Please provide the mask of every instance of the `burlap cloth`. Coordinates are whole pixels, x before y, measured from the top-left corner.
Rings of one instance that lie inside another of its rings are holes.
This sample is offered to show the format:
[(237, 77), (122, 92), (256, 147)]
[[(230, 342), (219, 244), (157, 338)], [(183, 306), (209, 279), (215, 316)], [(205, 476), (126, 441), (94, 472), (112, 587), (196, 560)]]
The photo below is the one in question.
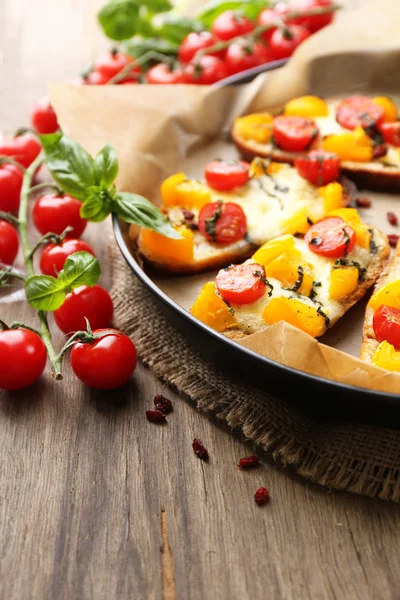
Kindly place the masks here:
[(398, 502), (400, 501), (400, 431), (360, 424), (326, 421), (304, 414), (286, 402), (250, 386), (232, 381), (211, 362), (204, 359), (169, 322), (159, 308), (158, 302), (128, 268), (114, 240), (109, 246), (113, 280), (112, 294), (115, 308), (115, 325), (133, 338), (141, 361), (153, 370), (156, 376), (172, 386), (185, 398), (195, 402), (199, 411), (212, 411), (217, 417), (226, 421), (231, 428), (240, 429), (246, 437), (270, 453), (285, 465), (292, 465), (301, 476), (324, 486)]

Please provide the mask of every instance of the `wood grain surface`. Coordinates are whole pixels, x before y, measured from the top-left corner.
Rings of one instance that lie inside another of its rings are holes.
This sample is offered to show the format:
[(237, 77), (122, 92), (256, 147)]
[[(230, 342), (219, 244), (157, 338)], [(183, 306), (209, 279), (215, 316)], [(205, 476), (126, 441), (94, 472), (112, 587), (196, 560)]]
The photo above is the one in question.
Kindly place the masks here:
[[(0, 393), (0, 594), (2, 600), (162, 599), (200, 600), (263, 599), (399, 599), (400, 514), (397, 506), (319, 488), (297, 478), (292, 471), (276, 464), (265, 454), (261, 468), (241, 473), (236, 466), (237, 460), (255, 450), (226, 428), (168, 391), (175, 407), (165, 427), (146, 422), (144, 410), (152, 405), (152, 396), (164, 389), (152, 374), (139, 365), (131, 384), (120, 391), (102, 394), (88, 390), (73, 378), (66, 360), (64, 381), (55, 383), (47, 376), (32, 388), (12, 395)], [(45, 91), (45, 81), (75, 76), (104, 42), (97, 31), (94, 15), (98, 0), (2, 0), (0, 8), (0, 127), (9, 131), (26, 122), (32, 102)], [(25, 303), (0, 303), (0, 319), (35, 322)], [(194, 437), (202, 438), (211, 455), (208, 464), (196, 459), (190, 446)], [(270, 489), (271, 503), (261, 508), (254, 504), (254, 492), (261, 484)], [(91, 226), (86, 236), (102, 257), (103, 245), (100, 226)]]

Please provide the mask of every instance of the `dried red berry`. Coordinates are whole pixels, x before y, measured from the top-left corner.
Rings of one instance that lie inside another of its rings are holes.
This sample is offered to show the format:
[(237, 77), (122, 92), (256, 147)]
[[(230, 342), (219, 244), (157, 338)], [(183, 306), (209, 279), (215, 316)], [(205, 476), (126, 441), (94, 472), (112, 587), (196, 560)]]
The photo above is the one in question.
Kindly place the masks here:
[(246, 457), (239, 460), (238, 466), (242, 469), (246, 469), (254, 467), (258, 465), (260, 461), (260, 460), (256, 455), (252, 455), (247, 457)]
[(195, 215), (193, 212), (186, 209), (181, 209), (185, 220), (190, 221), (194, 219)]
[(269, 494), (268, 490), (264, 487), (259, 487), (261, 488), (258, 488), (255, 494), (255, 501), (258, 505), (262, 505), (268, 502), (269, 502)]
[(388, 212), (387, 214), (387, 218), (389, 223), (394, 226), (397, 226), (398, 224), (398, 219), (397, 215), (393, 212)]
[(206, 460), (210, 457), (207, 450), (200, 439), (194, 439), (193, 442), (192, 446), (195, 454), (201, 459)]
[(151, 422), (158, 423), (162, 423), (166, 421), (166, 415), (162, 412), (158, 410), (148, 410), (147, 409), (146, 414), (147, 419)]
[(396, 234), (389, 234), (388, 236), (388, 240), (391, 247), (395, 248), (397, 245), (399, 238), (400, 237)]
[(387, 154), (387, 150), (386, 146), (382, 144), (383, 145), (378, 145), (374, 147), (373, 154), (373, 158), (379, 158), (384, 156)]
[(158, 410), (165, 414), (172, 412), (173, 406), (171, 401), (162, 395), (158, 395), (154, 396), (154, 403), (157, 409)]
[(359, 197), (357, 198), (356, 199), (356, 206), (362, 208), (370, 208), (372, 204), (371, 200), (369, 198), (365, 197)]

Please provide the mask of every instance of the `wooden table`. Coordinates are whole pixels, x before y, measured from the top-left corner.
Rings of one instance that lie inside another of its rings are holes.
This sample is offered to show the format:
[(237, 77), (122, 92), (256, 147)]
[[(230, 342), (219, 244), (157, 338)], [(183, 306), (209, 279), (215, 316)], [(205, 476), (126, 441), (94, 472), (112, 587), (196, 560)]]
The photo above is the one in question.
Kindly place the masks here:
[[(140, 365), (128, 392), (104, 396), (85, 388), (72, 376), (66, 359), (64, 381), (56, 384), (48, 376), (30, 389), (11, 396), (0, 394), (0, 597), (9, 600), (53, 600), (170, 598), (211, 600), (230, 599), (393, 599), (399, 598), (398, 571), (400, 517), (398, 506), (323, 489), (299, 479), (292, 471), (279, 467), (265, 454), (263, 468), (243, 474), (234, 466), (239, 458), (252, 452), (252, 447), (169, 391), (175, 409), (166, 428), (147, 423), (143, 411), (151, 405), (153, 394), (162, 392), (162, 385)], [(93, 14), (98, 0), (18, 0), (2, 0), (0, 76), (0, 127), (11, 130), (27, 122), (31, 103), (45, 91), (45, 81), (74, 76), (85, 65), (101, 43)], [(32, 312), (22, 303), (0, 305), (0, 317), (6, 321), (32, 319)], [(200, 437), (211, 452), (209, 465), (194, 458), (191, 448), (192, 437)], [(271, 504), (261, 509), (254, 504), (253, 493), (262, 483), (271, 491)], [(102, 243), (98, 226), (91, 227), (87, 236), (101, 255)]]

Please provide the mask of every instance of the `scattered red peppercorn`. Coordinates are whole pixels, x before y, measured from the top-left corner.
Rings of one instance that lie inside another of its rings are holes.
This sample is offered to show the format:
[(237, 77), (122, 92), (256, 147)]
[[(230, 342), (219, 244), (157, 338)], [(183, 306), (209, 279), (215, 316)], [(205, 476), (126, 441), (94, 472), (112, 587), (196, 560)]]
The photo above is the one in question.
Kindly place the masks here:
[(154, 403), (157, 410), (160, 411), (165, 414), (172, 412), (173, 408), (172, 402), (168, 399), (162, 395), (156, 395), (154, 398)]
[(268, 490), (264, 487), (259, 487), (261, 488), (258, 488), (255, 494), (255, 501), (258, 505), (262, 505), (268, 503), (270, 498), (269, 499), (269, 494)]
[(255, 455), (250, 455), (252, 456), (245, 457), (239, 460), (238, 466), (242, 469), (246, 469), (254, 467), (258, 465), (260, 461), (260, 459)]
[(151, 422), (158, 423), (162, 423), (166, 421), (166, 415), (162, 412), (158, 410), (148, 410), (147, 409), (146, 414), (147, 419)]
[(382, 145), (376, 145), (373, 151), (373, 158), (379, 158), (384, 156), (387, 154), (387, 150), (386, 146), (382, 144)]
[(394, 226), (397, 226), (398, 224), (398, 219), (397, 215), (393, 212), (388, 212), (387, 214), (387, 218), (389, 223)]
[(365, 197), (358, 197), (356, 200), (356, 206), (360, 208), (370, 208), (372, 204), (371, 200), (369, 198)]
[(388, 236), (388, 240), (391, 247), (395, 248), (397, 245), (398, 239), (399, 241), (399, 236), (396, 234), (389, 234)]
[(193, 442), (192, 446), (195, 454), (201, 459), (206, 460), (209, 458), (209, 454), (207, 450), (200, 439), (194, 439)]

